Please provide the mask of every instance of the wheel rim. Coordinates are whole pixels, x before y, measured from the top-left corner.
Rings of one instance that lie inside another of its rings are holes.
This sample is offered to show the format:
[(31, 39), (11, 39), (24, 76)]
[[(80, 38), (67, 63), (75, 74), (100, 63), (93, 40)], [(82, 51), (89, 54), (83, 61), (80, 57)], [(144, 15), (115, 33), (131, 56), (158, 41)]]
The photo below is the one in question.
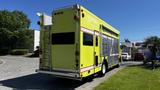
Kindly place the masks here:
[(106, 68), (104, 64), (102, 66), (102, 73), (105, 74), (106, 70)]

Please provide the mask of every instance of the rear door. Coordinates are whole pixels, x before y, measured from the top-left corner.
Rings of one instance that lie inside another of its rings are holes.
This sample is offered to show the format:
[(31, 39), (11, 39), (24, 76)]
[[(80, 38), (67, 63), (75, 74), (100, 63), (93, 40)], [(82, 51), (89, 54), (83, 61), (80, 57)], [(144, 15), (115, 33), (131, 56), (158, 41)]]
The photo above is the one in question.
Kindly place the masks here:
[(74, 18), (75, 14), (76, 16), (75, 8), (73, 7), (71, 8), (62, 9), (55, 11), (54, 12), (53, 19), (54, 21), (52, 31), (52, 45), (51, 49), (52, 59), (52, 69), (57, 70), (61, 70), (72, 71), (76, 69), (76, 62), (75, 58), (76, 46), (76, 41), (78, 36), (76, 35), (77, 31), (77, 22)]
[(52, 65), (54, 69), (60, 69), (73, 70), (75, 66), (75, 32), (66, 32), (62, 33), (53, 33), (52, 36), (52, 56), (53, 54), (52, 59)]

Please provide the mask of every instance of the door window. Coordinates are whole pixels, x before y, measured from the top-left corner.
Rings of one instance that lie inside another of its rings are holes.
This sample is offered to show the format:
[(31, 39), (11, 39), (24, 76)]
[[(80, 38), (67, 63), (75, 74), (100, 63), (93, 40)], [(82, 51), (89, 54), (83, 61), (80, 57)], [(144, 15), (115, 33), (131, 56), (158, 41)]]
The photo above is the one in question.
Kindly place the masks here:
[(83, 32), (83, 45), (89, 46), (93, 46), (93, 36), (94, 35), (90, 34)]

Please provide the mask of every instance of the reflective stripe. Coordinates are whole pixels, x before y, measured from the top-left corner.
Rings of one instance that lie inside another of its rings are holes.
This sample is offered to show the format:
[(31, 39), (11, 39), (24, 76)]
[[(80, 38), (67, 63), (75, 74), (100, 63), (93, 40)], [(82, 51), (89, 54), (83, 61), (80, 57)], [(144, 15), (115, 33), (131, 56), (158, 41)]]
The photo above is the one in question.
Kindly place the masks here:
[(83, 68), (79, 71), (82, 72), (87, 71), (93, 69), (94, 67), (95, 66), (91, 66)]
[(104, 35), (102, 35), (102, 37), (107, 39), (112, 40), (112, 38), (108, 36)]
[(99, 67), (103, 64), (98, 64), (97, 68), (98, 67)]
[(84, 72), (95, 68), (95, 67), (99, 67), (103, 64), (99, 64), (96, 66), (92, 65), (94, 66), (89, 66), (81, 69), (80, 72)]
[(81, 27), (81, 31), (91, 34), (94, 34), (94, 31)]
[(118, 56), (120, 54), (117, 53), (115, 54), (110, 54), (110, 56)]
[(95, 32), (89, 29), (82, 27), (81, 26), (81, 31), (91, 34), (94, 34), (98, 36), (101, 35), (97, 32)]
[(109, 38), (107, 36), (103, 35), (101, 36), (104, 38)]
[(65, 69), (59, 68), (53, 68), (53, 70), (62, 71), (74, 72), (78, 72), (78, 70)]
[(97, 32), (95, 32), (95, 35), (97, 36), (101, 35)]

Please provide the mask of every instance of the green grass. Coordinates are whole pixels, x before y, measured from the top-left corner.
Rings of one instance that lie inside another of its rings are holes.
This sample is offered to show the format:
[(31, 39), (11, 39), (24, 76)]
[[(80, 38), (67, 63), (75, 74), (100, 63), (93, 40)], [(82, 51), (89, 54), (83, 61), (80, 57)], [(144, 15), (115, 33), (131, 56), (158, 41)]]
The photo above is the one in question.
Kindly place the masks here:
[(99, 85), (100, 86), (95, 87), (95, 90), (160, 90), (160, 68), (155, 68), (157, 69), (152, 70), (143, 66), (130, 66), (132, 67), (127, 67), (121, 70), (116, 74)]

